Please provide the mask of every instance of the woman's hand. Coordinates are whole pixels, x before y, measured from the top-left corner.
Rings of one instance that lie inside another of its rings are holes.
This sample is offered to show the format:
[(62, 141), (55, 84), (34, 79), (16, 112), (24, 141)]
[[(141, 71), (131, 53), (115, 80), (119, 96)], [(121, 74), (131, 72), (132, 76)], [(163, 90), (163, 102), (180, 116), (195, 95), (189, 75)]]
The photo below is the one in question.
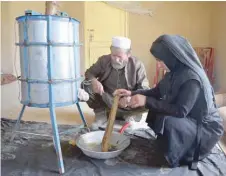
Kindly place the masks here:
[(139, 94), (132, 96), (129, 104), (127, 105), (132, 108), (136, 108), (145, 106), (146, 102), (146, 96), (145, 96)]
[(118, 95), (116, 96), (122, 97), (126, 97), (131, 96), (131, 91), (124, 89), (119, 89), (115, 90), (116, 91), (112, 94), (115, 96)]

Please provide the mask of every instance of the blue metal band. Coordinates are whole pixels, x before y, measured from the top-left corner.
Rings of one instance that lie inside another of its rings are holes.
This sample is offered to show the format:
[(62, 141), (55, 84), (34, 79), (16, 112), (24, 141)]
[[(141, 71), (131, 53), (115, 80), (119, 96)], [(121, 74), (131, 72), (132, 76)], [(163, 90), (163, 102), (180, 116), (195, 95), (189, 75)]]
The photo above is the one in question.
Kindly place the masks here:
[(49, 46), (47, 45), (56, 46), (62, 46), (66, 47), (64, 46), (69, 47), (80, 46), (83, 44), (77, 43), (57, 43), (51, 42), (47, 43), (43, 42), (24, 42), (22, 43), (16, 43), (17, 46)]
[[(48, 45), (47, 48), (47, 52), (48, 62), (47, 64), (48, 76), (49, 82), (52, 78), (52, 71), (53, 73), (52, 66), (52, 46)], [(50, 40), (51, 30), (51, 23), (50, 25), (51, 21), (50, 23), (51, 19), (51, 16), (48, 16), (47, 21), (47, 41), (48, 43), (51, 39)], [(50, 107), (53, 107), (54, 106), (54, 102), (53, 102), (54, 100), (52, 88), (52, 84), (49, 84), (49, 101)]]
[[(78, 53), (77, 52), (77, 48), (74, 44), (74, 55), (75, 71), (75, 76), (77, 76), (75, 77), (80, 76), (80, 71), (79, 71), (80, 69), (80, 64), (79, 60), (80, 62), (79, 55), (77, 58), (77, 54), (78, 54), (79, 54), (79, 50)], [(74, 33), (74, 43), (75, 43), (77, 38), (77, 40), (79, 39), (78, 32), (76, 29), (78, 28), (76, 28), (76, 24), (79, 24), (77, 23), (73, 23)], [(75, 90), (76, 88), (75, 93), (75, 101), (78, 102), (78, 82), (75, 82)], [(78, 74), (79, 72), (79, 75)]]
[(80, 23), (80, 21), (74, 18), (66, 17), (59, 16), (43, 15), (34, 15), (28, 16), (24, 15), (26, 16), (21, 16), (16, 18), (16, 19), (18, 22), (22, 22), (26, 20), (26, 19), (31, 20), (40, 20), (38, 21), (43, 20), (48, 21), (49, 17), (51, 17), (51, 21), (69, 21), (69, 20), (73, 23)]
[[(49, 104), (48, 104), (50, 111), (53, 133), (54, 135), (53, 140), (57, 155), (58, 159), (58, 164), (60, 171), (60, 173), (64, 173), (64, 165), (63, 161), (61, 148), (60, 141), (59, 137), (57, 124), (56, 119), (55, 109), (56, 105), (54, 97), (53, 86), (52, 84), (48, 84), (49, 90)], [(47, 49), (48, 61), (47, 65), (48, 69), (48, 77), (49, 81), (51, 81), (54, 69), (52, 67), (53, 56), (52, 51), (52, 46), (48, 44)], [(53, 17), (49, 16), (47, 18), (47, 42), (49, 43), (51, 40), (51, 26), (52, 18)], [(61, 102), (60, 104), (62, 104)]]
[[(78, 91), (77, 86), (77, 82), (74, 83), (75, 87), (75, 95), (74, 99), (77, 103), (77, 98), (78, 92), (77, 94)], [(74, 68), (76, 68), (76, 51), (75, 47), (76, 49), (75, 45), (73, 48), (74, 56)], [(73, 23), (74, 33), (75, 31), (75, 26)], [(74, 35), (74, 43), (76, 41), (75, 38), (75, 32)], [(77, 76), (76, 73), (76, 69), (75, 72), (75, 78)]]
[(83, 77), (79, 77), (81, 78), (69, 79), (64, 79), (60, 80), (59, 78), (59, 80), (55, 79), (50, 80), (52, 81), (47, 80), (43, 80), (29, 79), (17, 79), (20, 80), (22, 82), (27, 82), (33, 84), (58, 84), (68, 82), (76, 82), (80, 80), (83, 80)]
[[(24, 69), (25, 79), (28, 79), (29, 75), (29, 62), (28, 58), (29, 60), (28, 53), (28, 49), (25, 45), (24, 48)], [(28, 37), (27, 28), (28, 30), (27, 20), (25, 20), (23, 25), (24, 37), (24, 42), (27, 42), (28, 41)], [(27, 83), (28, 90), (27, 94), (29, 95), (27, 97), (29, 98), (25, 101), (29, 103), (31, 98), (30, 97), (30, 85), (31, 84)]]
[[(21, 104), (25, 105), (29, 107), (44, 108), (49, 108), (50, 106), (50, 104), (48, 103), (44, 104), (30, 103), (29, 103), (25, 101), (21, 101)], [(70, 102), (56, 103), (55, 102), (54, 107), (61, 107), (73, 105), (77, 102), (72, 101), (74, 102)]]

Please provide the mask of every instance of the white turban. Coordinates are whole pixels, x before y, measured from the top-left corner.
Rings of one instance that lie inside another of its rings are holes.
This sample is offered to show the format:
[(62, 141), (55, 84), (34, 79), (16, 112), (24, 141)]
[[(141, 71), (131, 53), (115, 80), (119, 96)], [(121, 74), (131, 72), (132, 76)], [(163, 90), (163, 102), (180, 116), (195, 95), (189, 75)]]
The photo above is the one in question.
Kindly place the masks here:
[(117, 37), (113, 37), (112, 40), (112, 46), (115, 47), (123, 49), (130, 49), (131, 47), (131, 40), (129, 38), (116, 36)]

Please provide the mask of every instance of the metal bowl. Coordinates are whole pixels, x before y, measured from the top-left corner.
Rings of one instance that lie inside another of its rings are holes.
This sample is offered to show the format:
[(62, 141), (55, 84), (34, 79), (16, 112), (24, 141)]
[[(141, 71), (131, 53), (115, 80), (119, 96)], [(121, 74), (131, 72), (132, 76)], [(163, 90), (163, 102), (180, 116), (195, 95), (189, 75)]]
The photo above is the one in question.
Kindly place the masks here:
[(76, 145), (82, 150), (84, 154), (92, 158), (101, 159), (108, 159), (116, 157), (121, 154), (123, 150), (127, 148), (130, 144), (130, 138), (122, 134), (115, 132), (113, 132), (111, 137), (110, 140), (110, 145), (115, 146), (115, 151), (101, 152), (101, 145), (103, 137), (105, 132), (103, 131), (93, 131), (95, 132), (91, 132), (81, 135), (76, 141)]

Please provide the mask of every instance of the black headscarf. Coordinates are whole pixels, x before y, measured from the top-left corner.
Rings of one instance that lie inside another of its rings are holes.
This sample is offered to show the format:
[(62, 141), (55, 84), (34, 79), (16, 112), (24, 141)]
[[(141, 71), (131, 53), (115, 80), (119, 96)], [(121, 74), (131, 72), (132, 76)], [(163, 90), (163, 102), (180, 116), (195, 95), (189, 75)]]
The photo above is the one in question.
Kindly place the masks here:
[[(195, 75), (195, 76), (199, 78), (200, 79), (197, 79), (200, 83), (202, 90), (203, 88), (205, 98), (207, 105), (207, 111), (213, 107), (213, 90), (208, 78), (198, 57), (196, 53), (189, 42), (184, 38), (180, 36), (176, 35), (162, 35), (154, 41), (150, 50), (151, 53), (158, 59), (159, 59), (164, 62), (171, 72), (177, 72), (178, 70), (185, 69), (190, 69)], [(186, 76), (190, 74), (185, 75)]]
[(151, 53), (158, 59), (164, 62), (164, 63), (168, 68), (171, 72), (175, 72), (176, 71), (185, 65), (181, 63), (173, 54), (169, 49), (167, 46), (165, 46), (163, 42), (154, 42), (150, 50)]

